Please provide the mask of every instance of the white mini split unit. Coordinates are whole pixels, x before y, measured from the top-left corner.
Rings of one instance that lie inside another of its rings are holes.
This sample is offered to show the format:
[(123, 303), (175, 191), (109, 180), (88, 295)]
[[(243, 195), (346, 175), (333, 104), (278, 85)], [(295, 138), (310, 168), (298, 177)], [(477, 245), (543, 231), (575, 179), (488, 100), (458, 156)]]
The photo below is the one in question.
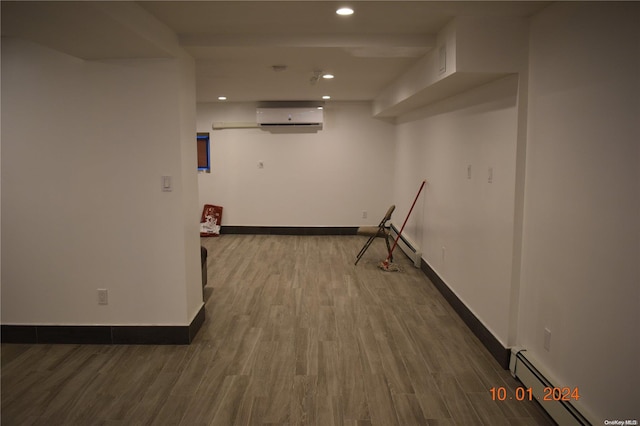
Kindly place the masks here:
[(256, 115), (256, 121), (258, 126), (262, 128), (297, 127), (312, 129), (321, 129), (323, 125), (323, 109), (314, 106), (308, 107), (268, 108), (257, 108)]

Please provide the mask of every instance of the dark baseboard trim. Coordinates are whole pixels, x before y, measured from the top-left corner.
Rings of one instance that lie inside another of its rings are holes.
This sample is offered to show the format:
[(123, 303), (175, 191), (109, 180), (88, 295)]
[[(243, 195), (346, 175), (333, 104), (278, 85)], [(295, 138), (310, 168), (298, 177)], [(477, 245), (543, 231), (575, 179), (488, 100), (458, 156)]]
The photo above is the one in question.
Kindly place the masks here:
[(222, 226), (220, 233), (223, 234), (245, 234), (268, 235), (356, 235), (358, 227), (307, 227), (285, 226)]
[(189, 333), (188, 338), (189, 336), (189, 343), (193, 342), (194, 339), (204, 322), (206, 317), (205, 305), (203, 304), (191, 322), (188, 328)]
[(76, 325), (72, 326), (58, 325), (1, 325), (1, 343), (55, 344), (135, 344), (140, 345), (144, 344), (161, 345), (186, 345), (192, 342), (205, 319), (205, 309), (203, 305), (188, 326), (92, 326)]
[(423, 258), (421, 261), (421, 269), (465, 323), (487, 349), (500, 365), (505, 370), (509, 368), (509, 364), (511, 352), (509, 348), (505, 348), (495, 337), (467, 307), (455, 294), (428, 264)]

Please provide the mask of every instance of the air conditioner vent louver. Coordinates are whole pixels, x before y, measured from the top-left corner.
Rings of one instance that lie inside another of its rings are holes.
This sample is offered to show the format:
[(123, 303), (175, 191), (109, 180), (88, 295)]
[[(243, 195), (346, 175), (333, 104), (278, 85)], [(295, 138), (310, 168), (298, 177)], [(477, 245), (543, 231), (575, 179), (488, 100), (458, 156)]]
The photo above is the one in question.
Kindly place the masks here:
[(316, 107), (296, 107), (294, 108), (257, 108), (256, 115), (257, 124), (261, 127), (296, 126), (316, 127), (321, 128), (323, 124), (323, 110)]

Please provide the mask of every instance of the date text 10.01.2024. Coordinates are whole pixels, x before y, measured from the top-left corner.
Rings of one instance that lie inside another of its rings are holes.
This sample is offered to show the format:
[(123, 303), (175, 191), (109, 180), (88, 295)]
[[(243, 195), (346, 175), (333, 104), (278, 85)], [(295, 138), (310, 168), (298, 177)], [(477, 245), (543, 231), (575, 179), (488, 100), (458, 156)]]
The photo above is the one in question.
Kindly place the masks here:
[(557, 401), (568, 401), (577, 400), (580, 398), (578, 386), (574, 388), (566, 387), (544, 387), (542, 397), (536, 396), (534, 394), (532, 388), (518, 387), (515, 390), (515, 395), (511, 394), (505, 387), (493, 387), (490, 390), (492, 400), (502, 401), (509, 400), (514, 400), (521, 401), (528, 400)]

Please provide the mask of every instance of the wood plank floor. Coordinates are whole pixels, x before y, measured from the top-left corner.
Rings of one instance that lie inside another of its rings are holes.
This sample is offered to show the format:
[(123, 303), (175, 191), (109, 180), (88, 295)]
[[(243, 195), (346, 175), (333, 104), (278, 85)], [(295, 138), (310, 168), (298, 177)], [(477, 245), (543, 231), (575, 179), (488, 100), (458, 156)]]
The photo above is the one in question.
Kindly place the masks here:
[(209, 283), (204, 290), (207, 319), (190, 346), (2, 345), (2, 425), (313, 425), (325, 426), (338, 425), (549, 425), (554, 424), (535, 402), (492, 401), (489, 388), (504, 386), (513, 394), (518, 383), (498, 365), (423, 274), (399, 253), (397, 259), (401, 272), (383, 272), (376, 267), (385, 256), (383, 241), (375, 241), (357, 266), (352, 265), (365, 238), (357, 236), (301, 236), (227, 235), (201, 240), (209, 252)]

